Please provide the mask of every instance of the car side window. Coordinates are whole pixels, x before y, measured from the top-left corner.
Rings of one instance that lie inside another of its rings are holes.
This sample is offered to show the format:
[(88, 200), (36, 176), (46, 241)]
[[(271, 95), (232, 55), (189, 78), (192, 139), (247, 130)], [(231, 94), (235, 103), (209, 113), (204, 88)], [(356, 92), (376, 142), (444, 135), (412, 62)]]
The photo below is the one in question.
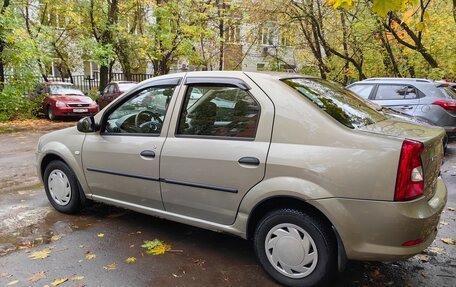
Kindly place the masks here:
[(138, 91), (134, 95), (114, 109), (107, 117), (104, 127), (103, 133), (112, 134), (152, 134), (159, 135), (161, 131), (169, 103), (174, 92), (175, 86), (170, 86), (166, 87), (162, 86), (160, 87), (151, 87)]
[(109, 94), (109, 90), (111, 86), (112, 85), (108, 85), (108, 87), (107, 85), (103, 91), (103, 95), (107, 94), (108, 92)]
[(416, 88), (406, 85), (379, 85), (377, 91), (376, 95), (375, 100), (398, 100), (411, 99), (415, 99), (419, 98), (416, 92)]
[(357, 85), (354, 85), (349, 88), (352, 91), (358, 95), (366, 99), (368, 99), (374, 87), (374, 85), (370, 85), (361, 84)]
[(177, 135), (204, 136), (240, 138), (255, 138), (260, 114), (260, 106), (248, 92), (236, 87), (228, 86), (214, 86), (196, 85), (188, 87), (181, 112), (177, 131)]

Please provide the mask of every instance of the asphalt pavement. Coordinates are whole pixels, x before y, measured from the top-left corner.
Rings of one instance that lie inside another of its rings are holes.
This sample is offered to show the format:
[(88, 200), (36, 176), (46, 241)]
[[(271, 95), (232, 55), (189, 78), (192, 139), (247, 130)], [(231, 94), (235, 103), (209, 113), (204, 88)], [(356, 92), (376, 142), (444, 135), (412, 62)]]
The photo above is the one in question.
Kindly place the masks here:
[[(0, 286), (221, 286), (277, 286), (257, 264), (251, 243), (236, 237), (193, 227), (102, 204), (94, 204), (80, 214), (72, 216), (59, 213), (52, 208), (48, 202), (41, 184), (35, 174), (35, 162), (34, 149), (41, 132), (21, 131), (0, 136)], [(456, 246), (445, 243), (442, 238), (456, 238), (456, 143), (451, 143), (441, 172), (449, 191), (449, 199), (441, 220), (437, 237), (432, 246), (423, 253), (404, 261), (392, 263), (366, 262), (349, 262), (347, 268), (335, 281), (334, 286), (456, 286)], [(160, 255), (150, 255), (142, 245), (155, 239), (159, 240), (167, 251)]]

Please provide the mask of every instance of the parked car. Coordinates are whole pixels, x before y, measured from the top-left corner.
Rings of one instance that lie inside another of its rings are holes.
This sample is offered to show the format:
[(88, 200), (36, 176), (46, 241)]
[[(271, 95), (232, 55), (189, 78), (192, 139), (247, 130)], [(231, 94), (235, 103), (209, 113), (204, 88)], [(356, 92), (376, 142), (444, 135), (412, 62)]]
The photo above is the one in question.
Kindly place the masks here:
[(45, 82), (37, 86), (31, 96), (32, 100), (40, 100), (43, 96), (42, 105), (42, 111), (51, 121), (61, 117), (82, 117), (95, 115), (99, 110), (98, 105), (91, 98), (87, 96), (80, 90), (74, 87), (73, 84), (64, 82)]
[(440, 83), (425, 79), (393, 78), (371, 78), (350, 85), (346, 87), (359, 95), (376, 103), (427, 121), (437, 126), (443, 127), (446, 131), (449, 138), (456, 137), (456, 100), (447, 95), (450, 90), (447, 84)]
[(114, 81), (109, 83), (103, 91), (99, 98), (97, 100), (98, 105), (99, 103), (100, 109), (102, 109), (111, 102), (123, 93), (134, 87), (137, 83), (138, 82), (130, 81)]
[(337, 270), (342, 270), (346, 259), (357, 260), (392, 261), (408, 258), (426, 249), (435, 239), (440, 216), (447, 199), (447, 191), (439, 172), (443, 156), (442, 141), (446, 132), (441, 128), (414, 124), (385, 117), (347, 90), (318, 78), (287, 74), (268, 74), (245, 72), (193, 72), (167, 75), (144, 81), (120, 97), (94, 117), (82, 118), (76, 127), (53, 132), (39, 138), (37, 150), (38, 173), (43, 180), (47, 197), (54, 208), (65, 213), (77, 213), (89, 199), (208, 229), (230, 233), (253, 241), (254, 250), (263, 269), (279, 283), (290, 286), (310, 286), (326, 283)]

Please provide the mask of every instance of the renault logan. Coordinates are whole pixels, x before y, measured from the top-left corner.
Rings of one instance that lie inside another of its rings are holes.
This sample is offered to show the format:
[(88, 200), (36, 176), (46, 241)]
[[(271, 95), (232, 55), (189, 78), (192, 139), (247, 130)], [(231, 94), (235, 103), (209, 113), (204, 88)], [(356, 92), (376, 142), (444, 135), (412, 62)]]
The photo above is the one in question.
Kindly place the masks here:
[(111, 103), (94, 117), (82, 118), (77, 127), (56, 131), (41, 137), (37, 149), (38, 172), (43, 181), (48, 199), (57, 210), (66, 213), (76, 213), (89, 199), (208, 229), (230, 233), (253, 241), (258, 260), (266, 272), (277, 281), (287, 286), (305, 286), (324, 285), (347, 259), (389, 261), (405, 259), (424, 250), (435, 238), (440, 215), (446, 202), (447, 191), (439, 172), (443, 155), (442, 141), (446, 132), (442, 128), (421, 126), (408, 122), (386, 118), (365, 101), (344, 88), (317, 78), (287, 74), (268, 74), (244, 72), (195, 72), (160, 76), (143, 82)]

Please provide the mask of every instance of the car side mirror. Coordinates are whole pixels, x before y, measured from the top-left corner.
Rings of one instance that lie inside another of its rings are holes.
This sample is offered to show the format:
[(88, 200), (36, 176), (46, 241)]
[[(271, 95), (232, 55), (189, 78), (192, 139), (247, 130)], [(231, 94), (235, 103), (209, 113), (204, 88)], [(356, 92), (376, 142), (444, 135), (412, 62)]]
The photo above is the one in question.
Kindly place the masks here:
[(94, 132), (98, 130), (99, 128), (100, 127), (96, 124), (93, 116), (89, 117), (85, 117), (79, 120), (77, 127), (78, 131), (85, 133)]

